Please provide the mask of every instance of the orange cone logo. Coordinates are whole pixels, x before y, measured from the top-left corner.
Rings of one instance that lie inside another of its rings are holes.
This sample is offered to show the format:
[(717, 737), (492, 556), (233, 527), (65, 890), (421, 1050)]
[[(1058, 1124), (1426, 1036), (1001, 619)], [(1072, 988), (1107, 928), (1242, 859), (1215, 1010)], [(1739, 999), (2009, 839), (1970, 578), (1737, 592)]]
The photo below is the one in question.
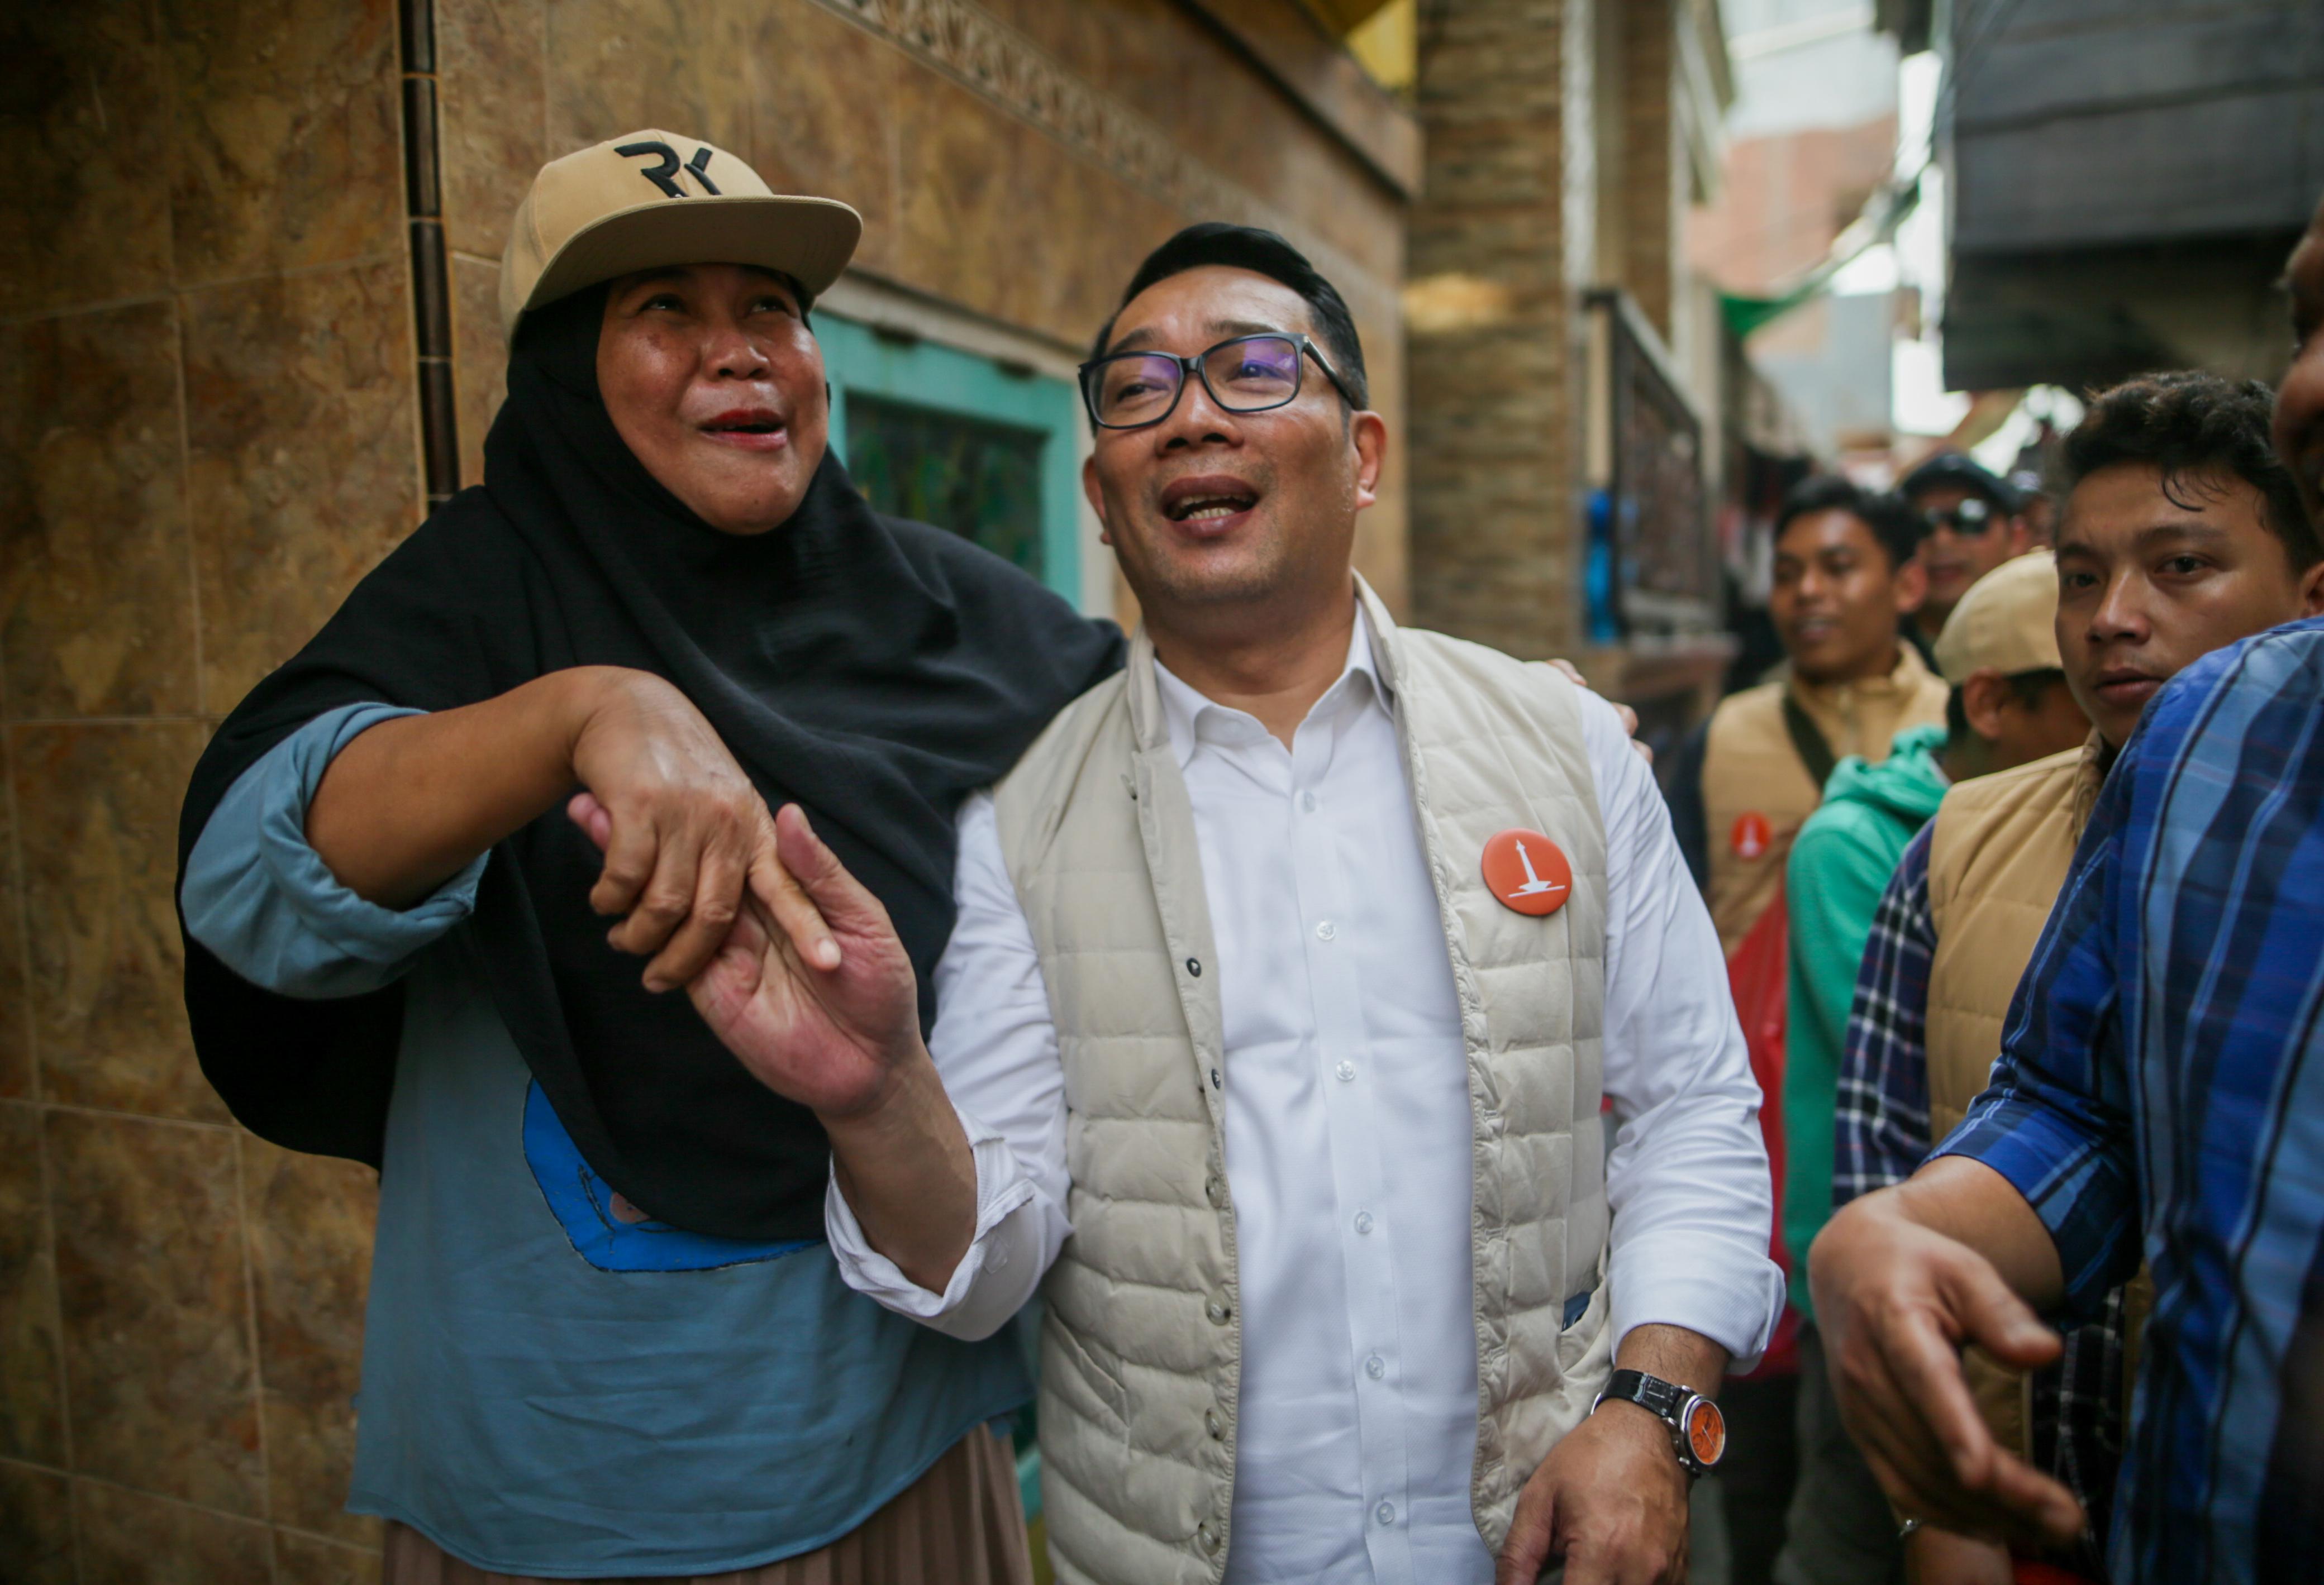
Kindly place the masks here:
[(1730, 849), (1737, 858), (1754, 861), (1766, 854), (1773, 844), (1773, 829), (1766, 816), (1757, 812), (1747, 812), (1738, 817), (1730, 831)]
[(1563, 906), (1572, 892), (1572, 871), (1567, 857), (1547, 836), (1530, 829), (1512, 828), (1494, 835), (1484, 847), (1481, 868), (1483, 878), (1496, 898), (1513, 910), (1529, 916), (1547, 916)]

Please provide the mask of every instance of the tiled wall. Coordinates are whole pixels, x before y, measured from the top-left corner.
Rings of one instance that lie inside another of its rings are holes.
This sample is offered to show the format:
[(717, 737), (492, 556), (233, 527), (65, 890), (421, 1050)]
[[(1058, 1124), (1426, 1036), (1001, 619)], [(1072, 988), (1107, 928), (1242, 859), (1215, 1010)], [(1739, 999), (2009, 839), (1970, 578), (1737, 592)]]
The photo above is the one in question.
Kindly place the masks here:
[[(401, 181), (395, 0), (90, 0), (8, 9), (0, 136), (11, 166), (0, 221), (0, 1579), (41, 1582), (371, 1580), (376, 1527), (343, 1514), (374, 1193), (367, 1170), (281, 1152), (234, 1128), (196, 1071), (179, 998), (180, 949), (171, 899), (176, 812), (189, 768), (215, 723), (417, 520), (422, 502)], [(1358, 311), (1382, 405), (1402, 443), (1401, 208), (1391, 192), (1173, 0), (436, 0), (464, 478), (475, 482), (503, 356), (493, 298), (508, 214), (542, 159), (646, 124), (710, 137), (754, 161), (777, 188), (834, 193), (866, 213), (865, 268), (1066, 345), (1084, 340), (1143, 252), (1185, 220), (1219, 214), (1277, 224), (1315, 252)], [(1403, 468), (1363, 527), (1360, 558), (1394, 601), (1404, 598)]]
[(182, 1018), (171, 888), (176, 809), (191, 764), (217, 720), (412, 522), (419, 498), (394, 77), (394, 0), (145, 0), (13, 9), (0, 48), (11, 61), (5, 126), (12, 178), (0, 206), (0, 1576), (26, 1582), (368, 1578), (374, 1526), (342, 1515), (372, 1192), (365, 1170), (285, 1155), (234, 1129), (197, 1071)]

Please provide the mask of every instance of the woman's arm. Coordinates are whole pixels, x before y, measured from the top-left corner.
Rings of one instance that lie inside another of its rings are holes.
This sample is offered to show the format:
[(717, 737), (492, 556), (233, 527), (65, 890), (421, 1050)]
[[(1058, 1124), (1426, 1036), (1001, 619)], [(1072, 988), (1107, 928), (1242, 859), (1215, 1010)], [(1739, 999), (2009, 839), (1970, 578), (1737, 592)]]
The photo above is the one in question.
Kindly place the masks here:
[(622, 917), (609, 936), (615, 948), (650, 958), (644, 982), (654, 991), (686, 983), (711, 960), (735, 920), (745, 884), (753, 882), (784, 926), (806, 929), (801, 945), (816, 952), (828, 937), (818, 920), (791, 906), (776, 879), (773, 823), (755, 788), (702, 714), (673, 686), (648, 673), (607, 666), (558, 670), (476, 705), (383, 723), (361, 734), (331, 762), (307, 812), (307, 840), (339, 881), (366, 901), (399, 908), (420, 900), (484, 851), (586, 787), (607, 860), (589, 902), (600, 914)]

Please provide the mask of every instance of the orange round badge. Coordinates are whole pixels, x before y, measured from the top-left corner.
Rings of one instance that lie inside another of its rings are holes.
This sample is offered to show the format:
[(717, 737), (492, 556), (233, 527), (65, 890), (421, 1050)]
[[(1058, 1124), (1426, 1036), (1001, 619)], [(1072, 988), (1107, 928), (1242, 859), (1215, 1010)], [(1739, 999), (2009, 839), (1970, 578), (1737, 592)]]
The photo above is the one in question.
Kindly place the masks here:
[(1517, 912), (1530, 916), (1545, 916), (1557, 910), (1568, 900), (1572, 889), (1572, 872), (1567, 856), (1545, 835), (1526, 828), (1510, 828), (1493, 836), (1484, 847), (1481, 868), (1484, 880), (1497, 899)]
[(1773, 828), (1766, 816), (1757, 812), (1746, 812), (1737, 818), (1730, 831), (1730, 849), (1737, 857), (1747, 860), (1756, 860), (1767, 852), (1773, 844)]

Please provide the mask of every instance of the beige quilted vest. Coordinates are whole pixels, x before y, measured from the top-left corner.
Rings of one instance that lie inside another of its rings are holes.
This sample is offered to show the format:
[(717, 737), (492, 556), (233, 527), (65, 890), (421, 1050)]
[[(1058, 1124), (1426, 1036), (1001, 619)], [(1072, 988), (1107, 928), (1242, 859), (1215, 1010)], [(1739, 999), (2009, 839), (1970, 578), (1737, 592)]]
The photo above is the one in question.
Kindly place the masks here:
[[(1784, 724), (1782, 704), (1787, 687), (1819, 729), (1836, 759), (1855, 754), (1877, 764), (1887, 757), (1894, 736), (1911, 726), (1943, 721), (1949, 690), (1908, 644), (1900, 644), (1898, 663), (1884, 677), (1852, 683), (1812, 685), (1794, 677), (1766, 683), (1722, 700), (1709, 726), (1701, 782), (1709, 852), (1707, 901), (1725, 952), (1730, 956), (1780, 891), (1789, 852), (1802, 824), (1820, 805), (1822, 788), (1812, 779)], [(1748, 851), (1738, 844), (1738, 823), (1748, 813), (1766, 820), (1767, 842)]]
[[(1938, 935), (1927, 984), (1925, 1024), (1931, 1138), (1940, 1142), (1961, 1122), (1970, 1103), (1987, 1087), (2012, 1000), (2070, 869), (2072, 855), (2100, 788), (2099, 739), (2094, 732), (2086, 746), (1961, 783), (1948, 791), (1932, 823), (1927, 879), (1932, 922)], [(1989, 1427), (2003, 1444), (2030, 1457), (2028, 1378), (1973, 1348), (1965, 1357), (1965, 1377)]]
[[(1221, 1579), (1229, 1552), (1241, 1341), (1234, 1218), (1224, 1167), (1222, 1023), (1195, 827), (1157, 692), (1151, 645), (1139, 634), (1125, 671), (1067, 706), (995, 792), (1002, 850), (1039, 954), (1065, 1073), (1072, 1235), (1046, 1283), (1039, 1417), (1047, 1535), (1061, 1580), (1113, 1585), (1194, 1585)], [(1471, 1242), (1480, 1425), (1471, 1491), (1480, 1535), (1498, 1551), (1521, 1487), (1554, 1442), (1585, 1415), (1611, 1368), (1604, 1266), (1609, 1226), (1599, 1114), (1606, 886), (1603, 832), (1572, 685), (1549, 668), (1429, 632), (1399, 630), (1360, 582), (1379, 674), (1389, 690), (1461, 1004), (1474, 1120)], [(1568, 906), (1544, 919), (1519, 916), (1491, 897), (1479, 869), (1487, 839), (1512, 825), (1548, 833), (1571, 857), (1574, 885)], [(1586, 1314), (1561, 1331), (1565, 1296), (1596, 1284)]]

